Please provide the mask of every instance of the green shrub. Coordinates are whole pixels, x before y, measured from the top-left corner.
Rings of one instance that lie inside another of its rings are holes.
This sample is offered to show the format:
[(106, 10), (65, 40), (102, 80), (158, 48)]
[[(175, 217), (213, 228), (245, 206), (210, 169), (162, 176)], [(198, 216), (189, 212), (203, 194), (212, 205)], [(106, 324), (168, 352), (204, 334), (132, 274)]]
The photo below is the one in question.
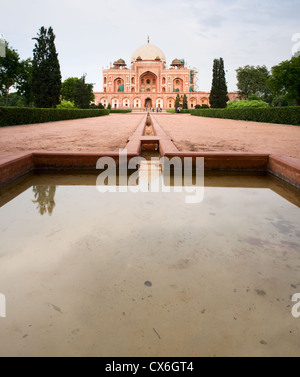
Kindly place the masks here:
[(210, 108), (209, 105), (205, 104), (203, 104), (201, 108), (201, 105), (200, 108), (205, 109), (209, 109)]
[(236, 100), (238, 101), (229, 102), (227, 105), (227, 109), (233, 109), (238, 108), (236, 109), (249, 108), (268, 108), (269, 106), (266, 102), (259, 100), (244, 100), (240, 101)]
[(60, 104), (55, 107), (58, 109), (75, 109), (75, 104), (73, 102), (62, 100)]
[(259, 122), (281, 124), (300, 125), (300, 106), (296, 107), (258, 108), (230, 109), (209, 109), (193, 110), (191, 114), (195, 116), (238, 120), (252, 121)]
[(201, 109), (201, 105), (199, 104), (198, 103), (195, 107), (196, 111), (198, 109)]
[(109, 110), (88, 110), (66, 109), (47, 109), (25, 108), (0, 107), (0, 127), (19, 125), (42, 123), (57, 121), (77, 119), (102, 116), (109, 115)]
[(110, 113), (130, 113), (133, 111), (130, 109), (125, 110), (119, 109), (113, 109), (115, 110), (110, 110)]

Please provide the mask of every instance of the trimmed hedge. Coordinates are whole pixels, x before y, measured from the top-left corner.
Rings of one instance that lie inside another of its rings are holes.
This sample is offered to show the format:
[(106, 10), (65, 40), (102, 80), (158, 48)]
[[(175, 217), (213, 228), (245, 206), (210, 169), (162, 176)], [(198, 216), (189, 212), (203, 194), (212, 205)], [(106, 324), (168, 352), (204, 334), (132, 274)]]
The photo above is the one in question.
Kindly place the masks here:
[(7, 126), (20, 125), (42, 123), (58, 121), (67, 120), (79, 119), (93, 117), (97, 117), (102, 116), (109, 115), (109, 110), (99, 110), (57, 109), (49, 109), (27, 108), (4, 107), (0, 107), (0, 127), (5, 127)]
[(166, 112), (171, 113), (175, 114), (173, 113), (181, 114), (191, 113), (193, 110), (187, 109), (183, 109), (179, 112), (181, 113), (179, 113), (174, 109), (167, 109)]
[(125, 110), (117, 109), (113, 109), (115, 110), (110, 110), (110, 113), (131, 113), (132, 111), (131, 109)]
[(268, 123), (282, 124), (295, 125), (300, 125), (300, 107), (277, 107), (275, 108), (255, 108), (233, 109), (206, 109), (194, 110), (190, 113), (194, 116), (198, 116), (216, 118), (250, 121)]

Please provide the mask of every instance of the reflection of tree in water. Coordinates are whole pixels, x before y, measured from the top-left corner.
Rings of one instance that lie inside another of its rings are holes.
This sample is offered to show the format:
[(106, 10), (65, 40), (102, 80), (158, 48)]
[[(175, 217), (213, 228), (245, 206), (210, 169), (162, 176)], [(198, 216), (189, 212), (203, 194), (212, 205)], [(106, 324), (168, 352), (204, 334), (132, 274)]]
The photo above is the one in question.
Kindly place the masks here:
[(46, 212), (47, 213), (51, 216), (53, 212), (55, 205), (55, 199), (54, 201), (56, 190), (56, 186), (33, 186), (33, 190), (35, 199), (32, 202), (37, 204), (37, 208), (39, 213), (43, 216)]

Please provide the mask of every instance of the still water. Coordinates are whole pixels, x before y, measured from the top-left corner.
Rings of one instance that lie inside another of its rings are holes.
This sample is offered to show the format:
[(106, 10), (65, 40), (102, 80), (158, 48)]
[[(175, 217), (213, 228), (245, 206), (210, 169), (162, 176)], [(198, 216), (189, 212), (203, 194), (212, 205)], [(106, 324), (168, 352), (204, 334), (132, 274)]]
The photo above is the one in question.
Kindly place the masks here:
[(300, 291), (300, 193), (276, 179), (269, 177), (206, 176), (204, 201), (197, 204), (185, 204), (184, 193), (99, 193), (95, 186), (96, 176), (87, 174), (68, 175), (50, 174), (35, 174), (24, 178), (0, 191), (0, 292), (6, 296), (6, 318), (0, 318), (0, 356), (268, 356), (300, 356), (300, 319), (292, 316), (292, 296)]

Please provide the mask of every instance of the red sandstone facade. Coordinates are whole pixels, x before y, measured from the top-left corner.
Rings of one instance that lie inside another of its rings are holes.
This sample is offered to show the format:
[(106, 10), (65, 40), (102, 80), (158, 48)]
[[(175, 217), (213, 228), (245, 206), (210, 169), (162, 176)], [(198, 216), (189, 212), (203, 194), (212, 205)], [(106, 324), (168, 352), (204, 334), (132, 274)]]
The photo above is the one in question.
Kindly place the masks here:
[[(124, 60), (120, 59), (114, 63), (113, 67), (103, 70), (103, 83), (104, 89), (102, 93), (95, 92), (95, 102), (97, 105), (101, 102), (106, 108), (110, 103), (113, 109), (132, 109), (141, 110), (153, 108), (174, 109), (176, 96), (179, 94), (182, 101), (184, 94), (187, 96), (189, 109), (193, 109), (197, 105), (209, 105), (210, 92), (200, 92), (196, 91), (196, 74), (195, 69), (188, 69), (184, 60), (174, 59), (170, 68), (167, 68), (165, 55), (159, 48), (149, 43), (147, 43), (139, 48), (133, 53), (131, 61), (131, 67), (129, 70)], [(230, 102), (238, 98), (238, 93), (229, 93)]]

